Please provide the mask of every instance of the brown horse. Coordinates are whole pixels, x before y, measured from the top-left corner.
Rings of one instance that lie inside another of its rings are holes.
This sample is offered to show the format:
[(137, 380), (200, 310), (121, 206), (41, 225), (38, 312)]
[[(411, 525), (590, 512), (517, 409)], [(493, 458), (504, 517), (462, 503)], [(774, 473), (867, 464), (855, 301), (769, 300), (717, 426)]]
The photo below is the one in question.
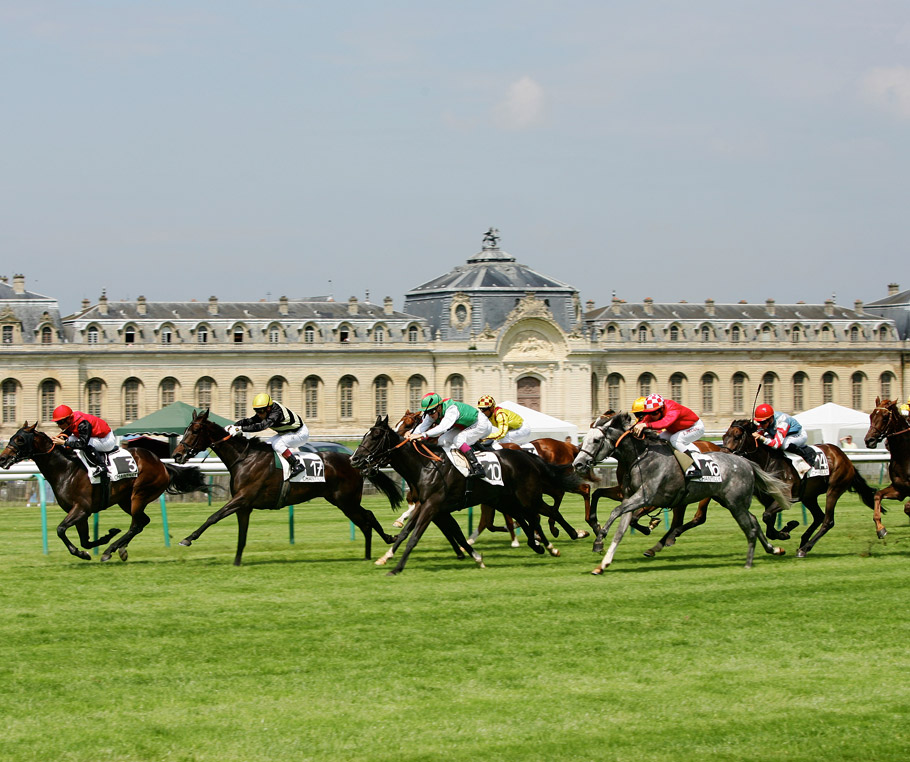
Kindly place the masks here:
[(27, 458), (32, 459), (52, 488), (58, 503), (68, 514), (57, 528), (57, 534), (72, 555), (85, 560), (91, 560), (90, 554), (77, 548), (67, 538), (66, 529), (76, 526), (82, 548), (89, 549), (105, 544), (121, 531), (113, 527), (97, 541), (89, 541), (88, 517), (115, 504), (120, 506), (131, 518), (130, 528), (103, 552), (101, 561), (108, 561), (115, 550), (124, 562), (128, 556), (127, 546), (134, 536), (141, 532), (150, 521), (145, 512), (146, 506), (166, 491), (170, 494), (209, 491), (204, 475), (197, 467), (181, 467), (163, 463), (156, 455), (142, 448), (129, 449), (137, 465), (137, 477), (92, 486), (87, 470), (72, 450), (55, 444), (49, 436), (26, 423), (10, 439), (0, 456), (0, 467), (8, 468), (14, 463)]
[[(723, 438), (724, 447), (733, 453), (744, 456), (789, 485), (793, 502), (801, 501), (811, 513), (812, 521), (801, 537), (797, 557), (802, 559), (834, 525), (835, 506), (841, 495), (849, 489), (857, 492), (868, 507), (873, 507), (874, 491), (865, 481), (842, 450), (835, 445), (823, 444), (818, 446), (825, 454), (829, 467), (829, 476), (814, 476), (801, 479), (791, 461), (780, 448), (772, 448), (758, 442), (753, 435), (757, 430), (757, 425), (750, 419), (733, 420)], [(779, 506), (772, 496), (758, 493), (756, 497), (765, 508), (763, 516), (768, 537), (772, 539), (789, 539), (790, 532), (798, 525), (797, 521), (788, 522), (782, 531), (771, 534), (777, 513), (789, 506)], [(818, 497), (825, 493), (825, 511), (819, 507)]]
[[(910, 497), (910, 439), (906, 436), (910, 431), (907, 419), (901, 414), (898, 401), (876, 398), (875, 409), (870, 413), (870, 427), (864, 438), (866, 448), (874, 449), (884, 438), (891, 456), (889, 466), (890, 485), (876, 492), (873, 499), (874, 509), (873, 517), (878, 538), (882, 539), (888, 534), (881, 520), (882, 509), (881, 504), (882, 499), (897, 500), (904, 500)], [(910, 501), (904, 505), (904, 512), (910, 517)]]
[[(275, 453), (271, 446), (257, 438), (249, 440), (241, 435), (230, 436), (226, 430), (208, 418), (208, 409), (193, 417), (174, 453), (175, 460), (179, 463), (211, 447), (231, 473), (231, 499), (179, 544), (189, 546), (210, 526), (235, 513), (238, 520), (238, 542), (234, 565), (240, 565), (246, 541), (250, 515), (253, 509), (277, 510), (285, 506), (299, 504), (315, 498), (323, 498), (338, 508), (361, 530), (365, 538), (365, 558), (371, 558), (371, 542), (373, 529), (389, 545), (395, 539), (385, 533), (373, 513), (361, 505), (363, 476), (351, 466), (349, 455), (335, 452), (318, 452), (324, 464), (324, 482), (285, 482), (281, 468), (275, 466)], [(400, 505), (401, 495), (395, 483), (385, 473), (377, 472), (368, 478), (389, 500), (394, 507)]]

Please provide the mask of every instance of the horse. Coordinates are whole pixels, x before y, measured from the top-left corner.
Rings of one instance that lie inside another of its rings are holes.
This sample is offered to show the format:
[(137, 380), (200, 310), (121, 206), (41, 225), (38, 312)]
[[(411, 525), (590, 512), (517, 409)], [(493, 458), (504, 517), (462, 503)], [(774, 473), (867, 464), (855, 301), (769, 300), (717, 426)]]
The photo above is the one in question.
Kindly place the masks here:
[(5, 469), (25, 458), (31, 458), (52, 488), (58, 503), (68, 514), (57, 528), (57, 534), (72, 555), (84, 560), (91, 560), (90, 554), (72, 544), (65, 533), (69, 527), (76, 526), (82, 548), (89, 549), (104, 545), (121, 532), (113, 527), (102, 537), (94, 541), (89, 540), (88, 516), (117, 504), (132, 518), (128, 530), (103, 551), (100, 561), (107, 562), (115, 551), (124, 562), (128, 557), (127, 545), (150, 521), (145, 512), (146, 506), (165, 492), (172, 494), (210, 491), (198, 466), (180, 467), (164, 463), (154, 454), (143, 448), (131, 448), (130, 452), (136, 462), (137, 476), (112, 482), (108, 484), (92, 485), (88, 472), (72, 450), (56, 444), (47, 434), (37, 430), (37, 423), (29, 426), (27, 422), (12, 436), (0, 455), (0, 467)]
[[(351, 459), (352, 466), (368, 473), (389, 463), (413, 488), (418, 508), (392, 546), (375, 564), (383, 565), (390, 560), (402, 542), (409, 537), (408, 544), (397, 565), (388, 575), (397, 575), (402, 571), (409, 555), (432, 520), (441, 518), (462, 547), (469, 547), (460, 528), (450, 513), (481, 503), (496, 503), (498, 508), (517, 521), (527, 536), (527, 544), (538, 554), (545, 553), (545, 547), (538, 539), (538, 535), (546, 541), (540, 522), (540, 514), (554, 515), (572, 538), (577, 533), (560, 514), (545, 503), (542, 498), (548, 489), (576, 489), (580, 479), (572, 470), (550, 465), (523, 451), (502, 450), (498, 454), (502, 475), (503, 486), (493, 485), (486, 481), (464, 476), (448, 459), (420, 442), (404, 439), (389, 424), (387, 416), (377, 418), (376, 422), (366, 434)], [(472, 547), (469, 552), (479, 565), (483, 565), (482, 557)]]
[(775, 555), (784, 555), (785, 551), (770, 544), (749, 509), (753, 493), (758, 489), (771, 492), (783, 502), (788, 502), (782, 491), (788, 486), (751, 462), (737, 456), (720, 452), (711, 454), (720, 482), (686, 481), (681, 468), (669, 445), (663, 441), (649, 442), (647, 434), (640, 439), (633, 435), (634, 416), (623, 411), (601, 425), (589, 428), (575, 463), (577, 469), (588, 469), (593, 463), (613, 455), (623, 467), (622, 493), (625, 498), (612, 512), (608, 521), (598, 533), (598, 540), (602, 538), (617, 519), (622, 518), (614, 540), (600, 564), (591, 573), (599, 576), (611, 564), (616, 548), (629, 526), (632, 512), (647, 506), (668, 507), (679, 503), (686, 504), (712, 498), (728, 509), (746, 536), (748, 543), (746, 568), (751, 568), (757, 539), (766, 552)]
[[(238, 520), (238, 541), (234, 564), (239, 567), (246, 542), (250, 515), (253, 509), (272, 510), (306, 502), (314, 498), (323, 498), (336, 507), (361, 530), (365, 538), (365, 559), (371, 559), (372, 530), (388, 545), (395, 539), (386, 534), (372, 512), (362, 506), (363, 476), (351, 466), (350, 455), (330, 451), (318, 453), (324, 464), (324, 482), (285, 482), (281, 468), (275, 466), (275, 453), (271, 446), (257, 438), (248, 439), (239, 434), (232, 436), (223, 428), (209, 418), (207, 409), (199, 413), (193, 412), (193, 418), (174, 451), (175, 462), (182, 463), (197, 453), (212, 448), (228, 469), (231, 477), (231, 498), (199, 527), (178, 544), (189, 547), (207, 528), (234, 513)], [(382, 472), (376, 472), (368, 478), (389, 500), (393, 507), (401, 503), (401, 493), (392, 479)]]
[[(865, 446), (873, 450), (881, 440), (886, 440), (886, 446), (891, 454), (888, 473), (891, 482), (889, 486), (876, 492), (873, 499), (874, 511), (873, 515), (877, 537), (882, 540), (888, 533), (881, 520), (881, 514), (885, 511), (881, 506), (882, 499), (897, 500), (904, 500), (910, 497), (910, 440), (905, 436), (910, 430), (907, 419), (901, 414), (898, 401), (876, 398), (874, 409), (870, 415), (870, 426), (864, 438)], [(910, 501), (904, 505), (904, 513), (910, 516)]]
[[(818, 446), (826, 456), (829, 467), (829, 475), (800, 478), (792, 462), (780, 448), (772, 448), (757, 441), (753, 435), (758, 429), (754, 421), (746, 418), (733, 421), (723, 437), (723, 444), (728, 451), (747, 458), (789, 485), (793, 501), (800, 501), (810, 510), (812, 521), (801, 537), (797, 557), (804, 558), (821, 538), (834, 526), (834, 513), (837, 502), (843, 493), (849, 489), (855, 491), (869, 508), (873, 507), (874, 491), (866, 482), (843, 451), (835, 445), (823, 444)], [(770, 495), (758, 495), (757, 498), (765, 508), (763, 519), (767, 527), (766, 532), (769, 538), (776, 539), (771, 533), (777, 512), (789, 506), (779, 505)], [(778, 535), (781, 539), (788, 539), (791, 531), (799, 524), (792, 520)], [(825, 493), (825, 511), (820, 510), (818, 496)]]

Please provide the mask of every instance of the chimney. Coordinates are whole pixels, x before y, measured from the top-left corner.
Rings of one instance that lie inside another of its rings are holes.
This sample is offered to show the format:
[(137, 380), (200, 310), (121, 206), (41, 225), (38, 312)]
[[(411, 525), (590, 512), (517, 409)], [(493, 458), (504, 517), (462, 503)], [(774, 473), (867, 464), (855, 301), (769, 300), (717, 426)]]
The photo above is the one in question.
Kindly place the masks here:
[(834, 312), (834, 300), (830, 297), (825, 300), (824, 307), (824, 314), (827, 316), (833, 316)]
[(893, 282), (888, 284), (888, 296), (896, 295), (899, 291), (899, 284)]
[(82, 311), (86, 311), (90, 308), (91, 304), (90, 300), (86, 298), (84, 298), (81, 303), (82, 305)]
[(25, 276), (22, 274), (13, 274), (13, 289), (15, 294), (25, 294)]
[(644, 300), (644, 310), (645, 314), (650, 315), (654, 315), (653, 304), (653, 298), (647, 296)]
[(358, 315), (358, 301), (355, 296), (351, 296), (348, 301), (348, 315)]
[(108, 302), (105, 289), (103, 290), (101, 295), (99, 299), (98, 308), (99, 314), (106, 317), (109, 313), (108, 308)]
[(289, 313), (288, 296), (281, 296), (279, 300), (279, 315), (287, 316)]
[(8, 285), (8, 277), (5, 275), (0, 275), (0, 283), (7, 285)]
[(767, 298), (765, 303), (766, 307), (766, 311), (769, 316), (775, 316), (775, 300), (771, 298)]
[(858, 314), (862, 315), (863, 313), (864, 304), (862, 300), (858, 299), (854, 303), (854, 309)]
[(147, 308), (146, 297), (140, 295), (137, 300), (137, 313), (140, 315), (147, 315)]
[(614, 296), (611, 302), (611, 312), (615, 315), (619, 315), (621, 310), (622, 300)]
[(593, 299), (589, 299), (585, 302), (586, 310), (588, 311), (592, 311), (595, 307), (595, 302)]
[(212, 315), (218, 315), (218, 300), (216, 296), (210, 296), (208, 302), (208, 313)]
[(705, 301), (706, 314), (711, 317), (715, 316), (715, 302), (713, 298), (707, 298)]
[(385, 296), (383, 303), (383, 308), (384, 314), (389, 315), (393, 314), (394, 310), (393, 302), (393, 298), (389, 296)]

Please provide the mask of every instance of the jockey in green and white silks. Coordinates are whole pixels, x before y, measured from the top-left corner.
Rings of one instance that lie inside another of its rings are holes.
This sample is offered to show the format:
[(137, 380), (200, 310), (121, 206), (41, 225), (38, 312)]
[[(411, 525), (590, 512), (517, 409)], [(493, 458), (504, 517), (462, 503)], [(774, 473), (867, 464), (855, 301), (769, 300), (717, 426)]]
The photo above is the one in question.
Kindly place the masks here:
[(438, 437), (439, 445), (447, 449), (456, 448), (465, 455), (471, 468), (472, 475), (483, 476), (483, 471), (470, 445), (492, 433), (492, 423), (476, 408), (466, 403), (448, 399), (443, 400), (437, 393), (428, 393), (421, 401), (421, 409), (424, 414), (422, 421), (413, 431), (405, 435), (407, 439), (425, 439), (431, 437)]

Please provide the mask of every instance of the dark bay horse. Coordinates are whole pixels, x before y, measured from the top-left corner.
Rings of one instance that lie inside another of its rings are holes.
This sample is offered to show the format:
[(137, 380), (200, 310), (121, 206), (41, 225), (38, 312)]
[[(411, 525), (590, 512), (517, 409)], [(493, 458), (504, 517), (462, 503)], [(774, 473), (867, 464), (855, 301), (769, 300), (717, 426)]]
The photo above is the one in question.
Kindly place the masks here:
[(670, 507), (678, 503), (686, 504), (712, 498), (728, 509), (746, 536), (748, 543), (746, 568), (752, 568), (756, 539), (769, 554), (783, 555), (785, 551), (770, 544), (749, 509), (753, 493), (758, 490), (771, 492), (787, 503), (785, 492), (789, 491), (788, 485), (741, 457), (721, 452), (712, 453), (721, 480), (717, 482), (686, 481), (679, 464), (667, 443), (650, 441), (647, 435), (640, 440), (630, 431), (636, 420), (630, 413), (619, 413), (609, 421), (589, 429), (575, 462), (576, 468), (588, 468), (594, 463), (612, 455), (623, 467), (622, 493), (625, 498), (612, 512), (608, 522), (597, 534), (601, 540), (616, 519), (622, 519), (610, 548), (593, 574), (602, 574), (612, 561), (616, 547), (630, 524), (632, 513), (644, 507)]
[[(492, 504), (518, 522), (527, 537), (527, 543), (536, 553), (543, 554), (546, 548), (537, 538), (546, 538), (540, 525), (540, 515), (555, 515), (570, 537), (575, 537), (577, 533), (560, 514), (544, 502), (543, 495), (556, 488), (565, 491), (576, 488), (580, 480), (571, 470), (547, 464), (540, 459), (523, 451), (501, 450), (498, 455), (502, 470), (503, 487), (478, 479), (468, 479), (437, 449), (429, 449), (423, 443), (406, 441), (390, 426), (386, 417), (379, 417), (351, 458), (352, 465), (368, 473), (388, 464), (406, 480), (413, 490), (417, 507), (404, 529), (390, 549), (376, 563), (380, 565), (391, 559), (402, 542), (409, 537), (408, 544), (397, 565), (389, 574), (394, 575), (402, 571), (409, 555), (432, 520), (445, 518), (450, 531), (461, 547), (468, 547), (462, 531), (452, 516), (452, 512), (482, 503)], [(470, 552), (477, 564), (482, 564), (482, 558), (472, 548)]]
[(137, 465), (137, 477), (110, 482), (106, 500), (102, 499), (104, 484), (92, 485), (85, 468), (73, 450), (55, 444), (48, 435), (37, 430), (37, 424), (30, 426), (26, 423), (10, 439), (0, 456), (0, 467), (8, 468), (14, 463), (27, 458), (32, 459), (53, 490), (58, 504), (68, 513), (57, 529), (57, 534), (72, 555), (85, 560), (91, 560), (90, 554), (77, 548), (67, 538), (66, 529), (76, 526), (82, 548), (89, 549), (105, 544), (119, 533), (119, 529), (113, 528), (95, 542), (89, 539), (88, 516), (117, 504), (131, 517), (130, 528), (101, 553), (101, 561), (108, 561), (115, 550), (124, 562), (128, 557), (127, 545), (150, 521), (145, 512), (146, 506), (165, 492), (172, 494), (210, 491), (204, 476), (197, 467), (180, 467), (164, 463), (154, 454), (143, 448), (129, 449)]
[[(849, 489), (857, 492), (868, 507), (873, 508), (874, 490), (869, 486), (840, 447), (829, 444), (818, 445), (828, 459), (829, 475), (801, 479), (790, 459), (780, 448), (772, 448), (756, 440), (753, 435), (759, 429), (751, 419), (733, 420), (723, 438), (724, 447), (732, 453), (745, 457), (789, 485), (792, 500), (802, 502), (810, 511), (812, 521), (801, 537), (797, 557), (803, 558), (834, 525), (835, 506), (843, 493)], [(789, 506), (778, 504), (771, 495), (759, 494), (756, 499), (766, 508), (763, 516), (768, 537), (774, 539), (788, 539), (791, 531), (799, 524), (795, 521), (790, 521), (776, 537), (772, 532), (776, 514)], [(825, 511), (819, 507), (818, 497), (825, 493)]]
[[(388, 545), (395, 539), (384, 532), (373, 513), (361, 505), (363, 476), (351, 466), (348, 454), (332, 452), (319, 452), (324, 464), (324, 482), (284, 482), (282, 468), (275, 466), (275, 453), (271, 446), (257, 438), (248, 439), (240, 435), (230, 436), (226, 430), (208, 418), (208, 409), (198, 414), (194, 411), (193, 418), (173, 454), (178, 464), (211, 447), (228, 469), (231, 477), (231, 499), (179, 544), (187, 546), (199, 538), (206, 529), (229, 515), (236, 514), (238, 521), (238, 542), (234, 565), (240, 565), (246, 541), (250, 515), (253, 509), (276, 510), (286, 506), (303, 503), (315, 498), (323, 498), (336, 507), (361, 530), (365, 538), (365, 558), (371, 558), (371, 542), (373, 529)], [(381, 471), (368, 478), (396, 507), (400, 504), (401, 494), (394, 481)]]
[[(895, 500), (906, 500), (910, 495), (910, 439), (907, 435), (910, 431), (908, 420), (901, 414), (898, 401), (877, 398), (874, 409), (870, 415), (870, 427), (864, 438), (866, 448), (874, 449), (881, 440), (887, 440), (886, 445), (890, 453), (889, 474), (891, 485), (876, 492), (873, 499), (874, 511), (873, 516), (876, 527), (877, 538), (882, 539), (888, 534), (881, 520), (882, 509), (881, 505), (882, 499)], [(910, 517), (910, 501), (904, 505), (904, 512)]]

